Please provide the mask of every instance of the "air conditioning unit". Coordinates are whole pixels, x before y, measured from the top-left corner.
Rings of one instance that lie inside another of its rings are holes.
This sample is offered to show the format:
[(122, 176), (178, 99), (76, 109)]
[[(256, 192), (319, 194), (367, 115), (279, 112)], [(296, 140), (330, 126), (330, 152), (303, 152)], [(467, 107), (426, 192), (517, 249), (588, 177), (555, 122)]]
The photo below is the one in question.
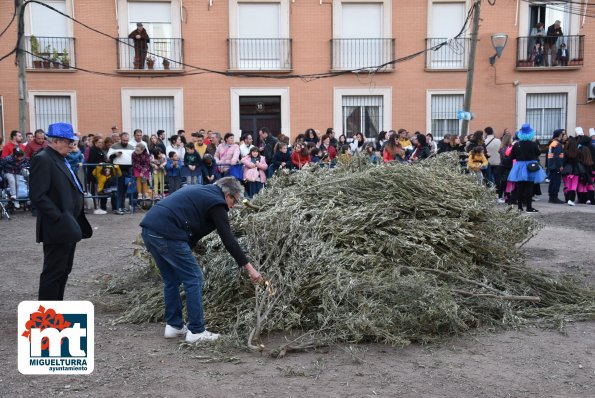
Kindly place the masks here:
[(589, 84), (588, 82), (587, 101), (595, 101), (595, 82), (590, 82)]

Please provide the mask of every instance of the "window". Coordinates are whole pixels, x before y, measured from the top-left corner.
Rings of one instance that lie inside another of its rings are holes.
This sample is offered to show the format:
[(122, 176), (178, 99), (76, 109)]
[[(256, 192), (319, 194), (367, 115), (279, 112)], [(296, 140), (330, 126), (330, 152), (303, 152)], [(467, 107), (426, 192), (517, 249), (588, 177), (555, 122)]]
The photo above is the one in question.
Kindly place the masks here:
[(136, 24), (141, 22), (150, 39), (148, 46), (148, 57), (155, 58), (154, 69), (164, 69), (163, 58), (171, 59), (169, 69), (183, 69), (183, 45), (181, 37), (180, 11), (181, 7), (180, 0), (162, 1), (150, 1), (118, 0), (119, 31), (120, 39), (118, 45), (119, 63), (118, 69), (134, 69), (135, 52), (132, 38), (128, 40), (128, 35), (137, 28)]
[(524, 123), (530, 123), (536, 131), (537, 138), (544, 140), (549, 140), (554, 130), (560, 128), (564, 128), (569, 131), (573, 131), (576, 126), (577, 94), (577, 87), (575, 84), (559, 85), (523, 86), (523, 85), (517, 87), (516, 110), (517, 118), (516, 122), (518, 128)]
[(581, 17), (581, 12), (576, 12), (572, 11), (578, 6), (563, 0), (543, 0), (541, 1), (521, 2), (520, 6), (519, 21), (519, 36), (529, 36), (532, 29), (539, 23), (543, 23), (546, 30), (551, 25), (557, 20), (561, 20), (561, 27), (564, 35), (577, 35), (579, 32)]
[(291, 70), (291, 41), (289, 37), (289, 12), (288, 0), (272, 1), (264, 0), (260, 1), (235, 1), (231, 4), (230, 13), (229, 70)]
[[(72, 37), (72, 21), (60, 14), (40, 4), (32, 3), (25, 10), (26, 27), (27, 41), (27, 50), (32, 53), (27, 55), (27, 67), (32, 69), (34, 60), (51, 59), (57, 53), (59, 58), (56, 61), (62, 62), (67, 57), (70, 65), (74, 65), (74, 41)], [(72, 15), (72, 11), (70, 8), (71, 3), (64, 0), (45, 0), (44, 3), (67, 15)], [(35, 36), (37, 42), (31, 47), (31, 36)]]
[[(432, 2), (431, 7), (430, 18), (427, 47), (431, 48), (441, 43), (458, 35), (466, 19), (466, 2)], [(463, 69), (467, 67), (467, 60), (469, 45), (469, 39), (462, 37), (451, 41), (449, 45), (442, 47), (436, 51), (431, 51), (426, 54), (427, 58), (427, 62), (426, 67), (430, 69)]]
[(384, 109), (382, 96), (343, 96), (342, 99), (342, 131), (348, 138), (352, 138), (357, 132), (363, 132), (366, 138), (376, 138), (383, 125)]
[[(392, 38), (391, 7), (392, 1), (368, 1), (334, 0), (333, 5), (333, 22), (332, 61), (331, 70), (347, 70), (363, 68), (372, 68), (386, 63), (394, 59), (394, 42)], [(386, 69), (394, 69), (394, 65), (388, 65)]]
[(160, 129), (165, 130), (167, 138), (175, 133), (179, 129), (183, 129), (184, 123), (183, 90), (178, 88), (123, 88), (121, 92), (122, 112), (122, 131), (132, 132), (136, 129), (141, 129), (143, 133), (149, 135), (153, 134)]
[(460, 130), (460, 122), (457, 118), (457, 112), (463, 109), (464, 94), (453, 94), (455, 93), (442, 94), (430, 93), (430, 123), (429, 130), (435, 139), (441, 138), (446, 134), (454, 134), (458, 135)]
[(169, 97), (130, 97), (131, 111), (131, 120), (133, 129), (140, 129), (146, 134), (153, 134), (158, 130), (162, 129), (171, 134), (175, 134), (174, 96)]
[(31, 130), (39, 129), (47, 130), (49, 125), (54, 123), (63, 122), (72, 124), (75, 131), (77, 130), (76, 105), (76, 98), (74, 92), (57, 92), (29, 91), (29, 109)]
[(526, 108), (526, 121), (535, 129), (537, 138), (546, 140), (550, 139), (553, 131), (561, 128), (566, 130), (566, 119), (567, 99), (568, 95), (565, 93), (552, 93), (550, 94), (528, 94), (526, 98), (527, 103)]

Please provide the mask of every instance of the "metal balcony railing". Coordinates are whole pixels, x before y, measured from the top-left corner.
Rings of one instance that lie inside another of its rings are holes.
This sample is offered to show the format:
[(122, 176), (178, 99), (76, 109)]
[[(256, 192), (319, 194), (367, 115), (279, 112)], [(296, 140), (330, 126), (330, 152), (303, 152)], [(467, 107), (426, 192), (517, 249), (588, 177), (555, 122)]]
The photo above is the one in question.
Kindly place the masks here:
[(75, 65), (75, 39), (68, 37), (41, 37), (32, 35), (25, 37), (25, 43), (27, 52), (26, 59), (26, 66), (30, 69), (40, 69), (49, 70), (68, 69)]
[(151, 38), (146, 53), (141, 49), (135, 49), (134, 40), (127, 38), (119, 38), (116, 44), (118, 52), (118, 69), (123, 70), (183, 70), (183, 39), (179, 38)]
[[(470, 40), (469, 38), (456, 38), (450, 40), (447, 44), (435, 50), (429, 51), (426, 52), (426, 69), (467, 69), (468, 67)], [(446, 38), (426, 38), (426, 49), (430, 49), (449, 40)]]
[[(395, 40), (391, 38), (374, 38), (360, 39), (349, 38), (345, 39), (331, 39), (331, 70), (350, 70), (364, 68), (372, 69), (395, 59)], [(383, 67), (382, 70), (394, 70), (394, 64), (390, 64)]]
[(228, 38), (229, 62), (229, 70), (258, 71), (264, 70), (271, 71), (287, 71), (292, 69), (292, 39), (256, 38)]
[[(534, 36), (517, 38), (517, 55), (516, 68), (536, 68), (536, 70), (543, 70), (543, 67), (553, 66), (564, 67), (582, 67), (584, 55), (584, 35), (559, 36), (553, 45), (548, 45), (547, 42), (556, 38)], [(562, 44), (565, 44), (565, 57), (561, 56), (563, 47)]]

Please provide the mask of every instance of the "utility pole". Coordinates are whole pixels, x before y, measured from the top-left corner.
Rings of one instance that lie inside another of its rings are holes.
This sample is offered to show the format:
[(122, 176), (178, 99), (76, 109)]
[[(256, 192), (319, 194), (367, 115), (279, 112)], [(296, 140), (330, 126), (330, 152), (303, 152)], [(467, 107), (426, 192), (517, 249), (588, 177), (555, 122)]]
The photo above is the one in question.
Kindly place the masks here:
[[(475, 7), (473, 15), (473, 23), (471, 35), (469, 58), (466, 87), (464, 99), (464, 112), (470, 112), (473, 85), (474, 71), (476, 52), (476, 47), (478, 39), (481, 0), (475, 0)], [(468, 120), (463, 119), (461, 127), (461, 135), (463, 136), (467, 135), (469, 122)]]
[(25, 53), (26, 45), (24, 35), (24, 25), (23, 0), (15, 0), (17, 8), (16, 10), (18, 19), (17, 20), (18, 24), (17, 39), (17, 54), (19, 101), (19, 129), (24, 136), (27, 131), (27, 92), (26, 69), (26, 51)]

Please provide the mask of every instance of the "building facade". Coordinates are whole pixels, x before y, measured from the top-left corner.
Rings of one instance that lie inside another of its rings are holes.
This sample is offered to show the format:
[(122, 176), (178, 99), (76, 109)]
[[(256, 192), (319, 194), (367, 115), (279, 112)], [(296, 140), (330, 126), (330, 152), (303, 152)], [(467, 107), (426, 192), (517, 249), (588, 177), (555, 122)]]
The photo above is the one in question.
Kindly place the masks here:
[[(24, 13), (27, 56), (28, 126), (31, 131), (57, 121), (70, 121), (80, 133), (107, 133), (114, 124), (123, 132), (139, 128), (149, 135), (162, 128), (170, 135), (180, 128), (190, 132), (202, 128), (225, 132), (256, 131), (261, 125), (293, 137), (310, 127), (323, 131), (329, 126), (349, 136), (360, 130), (372, 139), (382, 130), (402, 128), (430, 132), (436, 137), (460, 131), (456, 112), (463, 108), (469, 56), (471, 20), (467, 20), (474, 1), (440, 0), (142, 0), (46, 0), (46, 4), (97, 30), (93, 31), (40, 4), (30, 4)], [(468, 129), (475, 130), (490, 125), (497, 131), (514, 130), (527, 121), (535, 127), (539, 137), (547, 138), (555, 128), (595, 127), (595, 93), (588, 83), (595, 81), (595, 21), (588, 15), (595, 15), (595, 10), (584, 1), (496, 1), (493, 7), (485, 0), (481, 2), (481, 18), (475, 63), (471, 110), (475, 116)], [(18, 126), (18, 71), (11, 58), (0, 63), (0, 115), (4, 137)], [(544, 54), (534, 50), (536, 39), (531, 30), (541, 21), (546, 30), (559, 19), (563, 35)], [(140, 21), (150, 37), (145, 65), (139, 65), (139, 51), (128, 37)], [(488, 58), (495, 53), (490, 37), (503, 32), (509, 37), (501, 57), (491, 66)], [(13, 49), (17, 36), (15, 22), (0, 40), (1, 55)], [(1, 12), (0, 25), (7, 26), (13, 12)], [(0, 0), (1, 10), (13, 10), (13, 0)], [(556, 57), (559, 48), (566, 57)]]

